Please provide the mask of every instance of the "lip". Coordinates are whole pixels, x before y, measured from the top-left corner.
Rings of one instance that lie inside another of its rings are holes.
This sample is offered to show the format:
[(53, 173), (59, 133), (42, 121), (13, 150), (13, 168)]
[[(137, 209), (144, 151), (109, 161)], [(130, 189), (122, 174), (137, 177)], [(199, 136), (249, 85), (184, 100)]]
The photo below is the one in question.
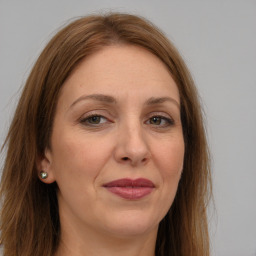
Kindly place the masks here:
[(126, 178), (124, 179), (120, 179), (112, 181), (103, 185), (108, 191), (112, 193), (125, 199), (134, 200), (140, 199), (148, 195), (154, 190), (155, 186), (153, 182), (147, 179), (143, 178), (133, 179)]

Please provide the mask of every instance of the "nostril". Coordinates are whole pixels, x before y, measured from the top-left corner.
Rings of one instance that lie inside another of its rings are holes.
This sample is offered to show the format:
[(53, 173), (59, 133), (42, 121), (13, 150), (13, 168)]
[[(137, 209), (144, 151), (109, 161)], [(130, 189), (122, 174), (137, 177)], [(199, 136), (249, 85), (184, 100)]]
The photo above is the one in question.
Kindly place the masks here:
[(130, 160), (128, 159), (130, 158), (126, 157), (121, 158), (125, 161)]

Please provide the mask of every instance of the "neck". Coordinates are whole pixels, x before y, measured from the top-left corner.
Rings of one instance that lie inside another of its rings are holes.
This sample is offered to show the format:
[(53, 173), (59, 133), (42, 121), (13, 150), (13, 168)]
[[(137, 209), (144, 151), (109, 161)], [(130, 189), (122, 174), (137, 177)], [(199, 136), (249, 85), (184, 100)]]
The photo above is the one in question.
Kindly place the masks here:
[(79, 235), (75, 232), (66, 232), (63, 230), (61, 234), (61, 238), (59, 246), (55, 256), (95, 256), (101, 255), (108, 256), (155, 256), (155, 246), (157, 230), (152, 231), (148, 234), (140, 235), (129, 237), (117, 237), (113, 235), (102, 234), (98, 233), (96, 234), (87, 230), (83, 235), (79, 234)]

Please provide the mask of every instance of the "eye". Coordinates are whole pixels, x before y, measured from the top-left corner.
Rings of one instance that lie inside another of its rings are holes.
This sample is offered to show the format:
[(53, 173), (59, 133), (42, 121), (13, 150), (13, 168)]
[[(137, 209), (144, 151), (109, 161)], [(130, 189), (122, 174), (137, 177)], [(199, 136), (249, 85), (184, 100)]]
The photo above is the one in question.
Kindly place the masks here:
[(167, 127), (173, 125), (174, 123), (174, 121), (170, 118), (169, 118), (162, 116), (154, 116), (150, 118), (146, 123), (150, 124), (151, 125), (163, 127)]
[(107, 119), (104, 117), (100, 115), (92, 115), (87, 117), (86, 117), (82, 119), (81, 119), (80, 123), (84, 124), (85, 125), (99, 125), (103, 124), (107, 122)]

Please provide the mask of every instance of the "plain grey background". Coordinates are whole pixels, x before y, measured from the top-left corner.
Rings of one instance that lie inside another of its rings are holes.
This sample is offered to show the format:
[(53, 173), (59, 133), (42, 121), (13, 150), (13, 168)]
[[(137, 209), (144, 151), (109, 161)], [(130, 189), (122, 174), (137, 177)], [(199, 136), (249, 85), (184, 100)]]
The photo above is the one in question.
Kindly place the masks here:
[(223, 256), (256, 256), (256, 148), (256, 28), (256, 0), (250, 0), (185, 0), (153, 1), (141, 0), (103, 0), (99, 1), (79, 0), (46, 0), (42, 1), (30, 0), (0, 0), (0, 144), (2, 144), (8, 128), (17, 101), (21, 86), (25, 83), (27, 76), (37, 56), (54, 33), (71, 18), (92, 13), (115, 11), (127, 12), (144, 16), (160, 27), (179, 49), (190, 69), (201, 95), (207, 119), (208, 135), (212, 155), (215, 205), (216, 211), (210, 210), (210, 218), (212, 255)]

